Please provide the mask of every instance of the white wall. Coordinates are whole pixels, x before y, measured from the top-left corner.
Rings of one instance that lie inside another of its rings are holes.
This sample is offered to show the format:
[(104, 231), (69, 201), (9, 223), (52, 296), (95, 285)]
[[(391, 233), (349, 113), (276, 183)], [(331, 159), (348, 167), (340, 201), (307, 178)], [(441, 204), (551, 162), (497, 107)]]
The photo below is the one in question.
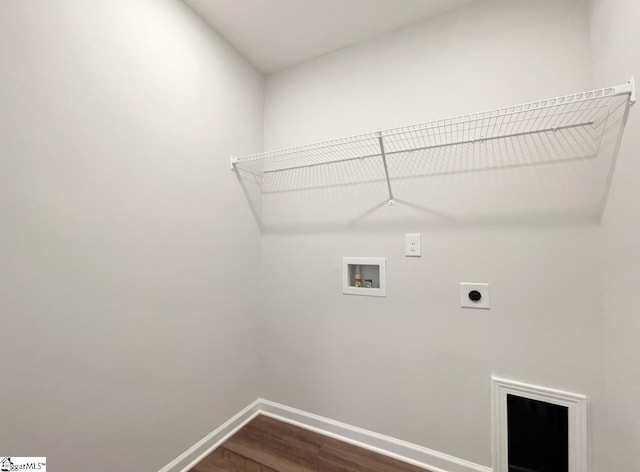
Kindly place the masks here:
[[(637, 195), (640, 182), (640, 120), (638, 104), (631, 111), (624, 136), (602, 227), (601, 241), (603, 294), (606, 346), (606, 415), (608, 427), (598, 441), (602, 443), (606, 461), (600, 470), (609, 471), (630, 472), (638, 469), (637, 447), (640, 442), (640, 409), (637, 402), (640, 397), (640, 344), (637, 336), (640, 331), (637, 294), (640, 277), (640, 251), (637, 244), (640, 239), (640, 200)], [(597, 85), (622, 78), (640, 77), (640, 31), (637, 24), (640, 19), (640, 3), (634, 0), (594, 0), (591, 20), (594, 73)]]
[(0, 4), (0, 327), (2, 342), (0, 361), (0, 446), (3, 454), (47, 456), (51, 470), (82, 471), (154, 471), (160, 468), (258, 396), (255, 303), (250, 275), (258, 270), (260, 248), (258, 228), (234, 175), (227, 170), (229, 154), (260, 151), (262, 132), (262, 78), (187, 7), (178, 0), (49, 1), (3, 0)]
[[(334, 171), (309, 171), (277, 183), (290, 191), (265, 194), (263, 252), (265, 355), (264, 397), (406, 440), (485, 465), (490, 465), (490, 374), (583, 393), (590, 397), (592, 413), (602, 409), (602, 328), (597, 248), (597, 218), (590, 199), (598, 195), (581, 176), (582, 164), (567, 164), (445, 175), (396, 183), (396, 197), (405, 201), (390, 209), (381, 204), (385, 197), (385, 183), (331, 186), (343, 176)], [(488, 0), (267, 77), (265, 105), (265, 149), (273, 149), (591, 89), (592, 85), (588, 5), (580, 1)], [(387, 260), (387, 298), (381, 299), (341, 295), (341, 256), (385, 256)], [(457, 285), (463, 281), (492, 283), (493, 309), (488, 312), (460, 310)], [(403, 258), (403, 233), (422, 232), (424, 253), (421, 259)], [(599, 414), (591, 417), (594, 430), (602, 427)], [(439, 156), (445, 166), (456, 156)]]

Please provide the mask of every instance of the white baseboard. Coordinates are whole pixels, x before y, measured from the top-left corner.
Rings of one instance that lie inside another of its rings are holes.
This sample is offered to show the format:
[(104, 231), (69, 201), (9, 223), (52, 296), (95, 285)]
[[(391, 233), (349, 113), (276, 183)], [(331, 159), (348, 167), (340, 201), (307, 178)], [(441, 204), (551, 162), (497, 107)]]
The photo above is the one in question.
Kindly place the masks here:
[(380, 454), (402, 461), (433, 472), (493, 472), (492, 468), (484, 466), (414, 444), (323, 417), (264, 399), (258, 399), (169, 464), (159, 472), (186, 472), (238, 430), (257, 415), (261, 414)]
[(212, 452), (236, 432), (260, 413), (260, 405), (261, 399), (257, 399), (195, 444), (160, 470), (159, 472), (187, 472), (191, 469), (199, 462)]
[(267, 400), (260, 399), (260, 413), (265, 415), (357, 446), (428, 470), (432, 472), (492, 472), (491, 468), (477, 464), (401, 440), (299, 410)]

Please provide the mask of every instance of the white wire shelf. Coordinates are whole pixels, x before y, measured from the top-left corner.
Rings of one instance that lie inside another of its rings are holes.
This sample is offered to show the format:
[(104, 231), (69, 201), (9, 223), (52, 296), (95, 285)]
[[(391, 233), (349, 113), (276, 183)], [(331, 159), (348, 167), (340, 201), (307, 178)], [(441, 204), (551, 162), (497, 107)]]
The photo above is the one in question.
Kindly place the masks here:
[[(581, 156), (597, 156), (605, 132), (611, 132), (609, 118), (615, 113), (623, 117), (617, 120), (620, 139), (630, 106), (636, 101), (634, 79), (628, 83), (621, 85), (482, 112), (438, 120), (291, 148), (231, 158), (231, 169), (250, 174), (263, 192), (276, 191), (284, 180), (282, 174), (301, 172), (305, 169), (323, 166), (341, 166), (360, 163), (369, 168), (369, 177), (372, 167), (380, 180), (386, 180), (389, 196), (389, 203), (393, 204), (392, 180), (412, 177), (398, 165), (400, 159), (410, 160), (409, 156), (424, 159), (445, 148), (463, 148), (465, 153), (481, 159), (483, 155), (503, 153), (515, 166), (520, 162), (519, 158), (532, 153), (532, 146), (537, 149), (537, 159), (574, 158), (562, 143), (571, 141), (574, 153), (577, 148)], [(338, 170), (329, 174), (337, 184), (348, 183)]]

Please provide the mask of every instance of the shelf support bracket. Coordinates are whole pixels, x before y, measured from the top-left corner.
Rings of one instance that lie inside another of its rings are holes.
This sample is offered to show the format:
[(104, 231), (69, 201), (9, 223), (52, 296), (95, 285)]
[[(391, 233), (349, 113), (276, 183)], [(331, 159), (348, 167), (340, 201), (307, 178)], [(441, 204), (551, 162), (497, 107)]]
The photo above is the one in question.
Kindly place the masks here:
[(382, 133), (378, 133), (378, 138), (385, 174), (389, 195), (389, 201), (388, 206), (394, 206), (395, 202), (391, 186), (389, 173), (388, 168), (386, 155)]
[(233, 171), (235, 170), (235, 165), (238, 161), (238, 158), (231, 156), (230, 159), (230, 170)]
[(636, 94), (635, 79), (633, 76), (628, 83), (621, 85), (615, 87), (614, 90), (616, 95), (629, 94), (629, 103), (632, 105), (636, 103), (637, 96)]

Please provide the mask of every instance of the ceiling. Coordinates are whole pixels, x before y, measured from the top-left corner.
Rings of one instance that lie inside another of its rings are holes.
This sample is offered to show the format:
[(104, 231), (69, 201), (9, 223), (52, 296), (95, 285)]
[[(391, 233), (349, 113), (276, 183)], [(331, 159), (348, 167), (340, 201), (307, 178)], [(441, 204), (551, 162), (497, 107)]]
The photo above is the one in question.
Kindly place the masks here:
[(304, 61), (366, 40), (392, 30), (404, 27), (423, 19), (471, 2), (476, 0), (184, 0), (217, 31), (262, 72), (271, 73)]

